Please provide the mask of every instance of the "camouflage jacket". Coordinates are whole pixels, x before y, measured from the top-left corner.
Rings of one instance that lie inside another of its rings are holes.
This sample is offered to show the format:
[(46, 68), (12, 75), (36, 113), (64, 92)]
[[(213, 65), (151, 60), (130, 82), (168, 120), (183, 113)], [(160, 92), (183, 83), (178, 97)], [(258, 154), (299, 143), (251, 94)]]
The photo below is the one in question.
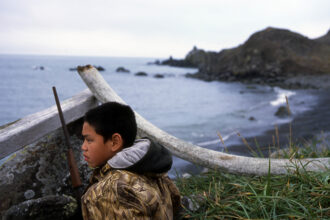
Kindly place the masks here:
[[(140, 152), (141, 155), (132, 160), (129, 156), (140, 154), (132, 151), (132, 149), (125, 150), (123, 154), (117, 154), (101, 168), (95, 169), (90, 182), (90, 186), (86, 191), (82, 198), (82, 208), (83, 218), (92, 220), (105, 219), (173, 219), (178, 213), (181, 206), (180, 199), (180, 193), (174, 184), (169, 178), (166, 173), (171, 166), (172, 162), (171, 154), (162, 146), (145, 139), (134, 145), (150, 145), (145, 150)], [(125, 162), (125, 158), (129, 160), (131, 161)]]

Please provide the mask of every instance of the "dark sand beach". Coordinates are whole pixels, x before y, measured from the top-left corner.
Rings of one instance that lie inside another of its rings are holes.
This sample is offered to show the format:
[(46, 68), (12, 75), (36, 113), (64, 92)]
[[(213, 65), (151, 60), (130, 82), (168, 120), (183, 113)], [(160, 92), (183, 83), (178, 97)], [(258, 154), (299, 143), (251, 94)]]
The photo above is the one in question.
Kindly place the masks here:
[[(330, 89), (324, 88), (323, 89), (312, 91), (317, 95), (318, 99), (318, 103), (316, 107), (301, 114), (297, 115), (292, 115), (293, 119), (290, 123), (286, 123), (278, 126), (279, 142), (280, 149), (289, 147), (290, 137), (290, 126), (291, 128), (291, 139), (293, 143), (300, 144), (299, 146), (303, 146), (306, 142), (311, 140), (317, 137), (322, 140), (322, 136), (330, 137)], [(269, 151), (269, 146), (273, 146), (273, 135), (275, 138), (277, 148), (278, 145), (276, 136), (275, 125), (273, 129), (269, 130), (260, 135), (256, 137), (250, 137), (246, 138), (247, 141), (252, 148), (256, 151), (256, 140), (259, 147), (262, 151), (265, 157), (267, 156)], [(228, 153), (240, 155), (251, 155), (251, 151), (243, 142), (238, 145), (228, 146)], [(330, 147), (329, 138), (324, 139), (326, 146)]]

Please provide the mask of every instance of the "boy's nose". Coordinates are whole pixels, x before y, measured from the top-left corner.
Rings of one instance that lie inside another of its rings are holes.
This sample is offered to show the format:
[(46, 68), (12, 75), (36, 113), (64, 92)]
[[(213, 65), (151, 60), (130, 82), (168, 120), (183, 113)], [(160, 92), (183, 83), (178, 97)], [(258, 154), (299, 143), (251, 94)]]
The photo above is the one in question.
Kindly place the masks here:
[(82, 150), (85, 151), (87, 150), (87, 145), (86, 147), (85, 141), (84, 141), (81, 147)]

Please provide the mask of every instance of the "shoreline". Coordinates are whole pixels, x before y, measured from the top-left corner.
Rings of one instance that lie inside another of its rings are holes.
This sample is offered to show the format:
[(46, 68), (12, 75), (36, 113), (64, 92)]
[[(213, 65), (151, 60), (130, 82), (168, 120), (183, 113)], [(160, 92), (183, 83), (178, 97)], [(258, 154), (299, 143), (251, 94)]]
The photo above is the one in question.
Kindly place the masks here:
[[(278, 125), (279, 141), (279, 145), (280, 149), (286, 148), (289, 146), (290, 132), (290, 125), (291, 123), (292, 142), (300, 145), (306, 143), (316, 137), (320, 137), (323, 132), (327, 137), (330, 132), (330, 102), (329, 89), (322, 89), (316, 91), (318, 99), (318, 103), (314, 108), (297, 115), (293, 115), (293, 120), (290, 122)], [(275, 129), (276, 128), (270, 129), (255, 137), (247, 137), (245, 138), (250, 146), (257, 151), (256, 147), (252, 147), (256, 145), (255, 138), (260, 148), (264, 154), (264, 156), (268, 156), (269, 150), (269, 146), (273, 146), (273, 135), (275, 139), (276, 146), (278, 146)], [(238, 155), (253, 156), (248, 148), (247, 148), (242, 141), (241, 144), (231, 145), (227, 146), (228, 152), (234, 154)], [(330, 146), (329, 139), (325, 140), (328, 147)]]
[[(312, 90), (317, 98), (317, 104), (310, 109), (296, 115), (292, 115), (292, 119), (290, 122), (286, 122), (282, 124), (278, 124), (279, 142), (280, 150), (289, 147), (290, 125), (291, 123), (292, 138), (292, 142), (300, 147), (316, 138), (322, 139), (322, 135), (325, 137), (324, 143), (330, 149), (330, 82), (325, 88)], [(260, 150), (262, 147), (262, 152), (265, 158), (269, 156), (269, 145), (273, 146), (273, 136), (275, 137), (276, 149), (272, 149), (271, 153), (279, 149), (277, 147), (278, 145), (275, 130), (275, 125), (272, 129), (267, 129), (259, 135), (248, 137), (243, 136), (254, 151), (260, 155), (256, 146), (255, 139), (256, 139)], [(187, 173), (193, 175), (201, 174), (205, 168), (183, 160), (174, 156), (175, 165), (169, 174), (172, 178), (176, 178), (176, 174), (183, 174)], [(231, 154), (254, 157), (255, 156), (247, 146), (246, 146), (240, 138), (238, 144), (236, 140), (231, 144), (226, 143), (226, 149), (224, 152)], [(216, 149), (221, 143), (219, 138), (219, 142), (205, 147), (209, 149)]]
[(265, 77), (255, 77), (251, 78), (247, 77), (243, 78), (225, 78), (227, 77), (219, 78), (212, 78), (211, 76), (198, 72), (194, 73), (187, 73), (184, 77), (197, 79), (209, 82), (215, 81), (226, 82), (240, 82), (248, 85), (249, 84), (268, 85), (274, 87), (279, 87), (285, 89), (315, 89), (317, 90), (330, 89), (330, 74), (303, 74), (289, 75), (285, 77), (283, 76), (275, 77), (277, 76), (267, 78)]

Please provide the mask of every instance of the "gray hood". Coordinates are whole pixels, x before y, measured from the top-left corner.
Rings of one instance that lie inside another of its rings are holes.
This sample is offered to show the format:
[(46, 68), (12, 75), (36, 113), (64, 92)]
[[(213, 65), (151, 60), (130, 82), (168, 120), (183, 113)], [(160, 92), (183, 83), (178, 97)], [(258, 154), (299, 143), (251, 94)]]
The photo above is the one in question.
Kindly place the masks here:
[(114, 156), (109, 160), (108, 159), (108, 164), (114, 169), (123, 169), (139, 173), (160, 173), (167, 172), (171, 168), (172, 164), (172, 157), (169, 151), (165, 147), (146, 138), (141, 139), (137, 139), (131, 147), (125, 148)]

